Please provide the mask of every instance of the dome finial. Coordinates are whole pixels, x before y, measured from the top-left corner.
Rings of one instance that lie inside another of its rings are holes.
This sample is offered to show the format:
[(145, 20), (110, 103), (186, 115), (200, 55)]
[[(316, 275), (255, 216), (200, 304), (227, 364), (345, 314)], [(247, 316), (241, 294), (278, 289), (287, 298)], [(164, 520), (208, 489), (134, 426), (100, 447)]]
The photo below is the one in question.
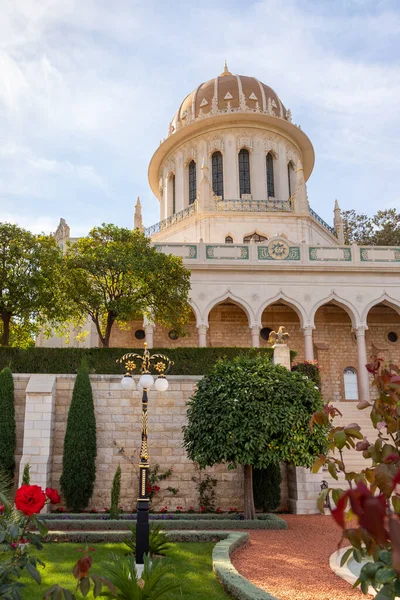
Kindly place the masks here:
[(229, 71), (227, 64), (227, 60), (225, 58), (224, 65), (224, 69), (220, 76), (222, 77), (224, 76), (228, 76), (233, 74)]

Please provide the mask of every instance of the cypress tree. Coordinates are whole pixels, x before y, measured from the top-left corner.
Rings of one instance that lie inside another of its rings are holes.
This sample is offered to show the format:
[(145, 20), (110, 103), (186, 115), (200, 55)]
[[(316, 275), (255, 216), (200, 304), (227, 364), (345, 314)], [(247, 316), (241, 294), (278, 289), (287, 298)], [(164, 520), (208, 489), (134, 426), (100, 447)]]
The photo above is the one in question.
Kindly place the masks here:
[(110, 515), (110, 519), (118, 519), (120, 515), (120, 507), (119, 509), (121, 486), (121, 470), (120, 465), (118, 465), (113, 480), (111, 494)]
[(30, 485), (30, 464), (28, 463), (26, 463), (24, 467), (22, 480), (21, 485)]
[(16, 433), (15, 413), (14, 398), (14, 385), (11, 370), (7, 367), (0, 372), (0, 469), (4, 470), (12, 479), (14, 475), (15, 463)]
[(96, 425), (92, 392), (87, 365), (83, 360), (80, 366), (75, 382), (68, 416), (66, 432), (64, 442), (62, 474), (60, 480), (60, 486), (68, 507), (75, 511), (86, 508), (93, 493), (96, 474), (96, 467), (95, 463), (97, 451), (96, 444)]

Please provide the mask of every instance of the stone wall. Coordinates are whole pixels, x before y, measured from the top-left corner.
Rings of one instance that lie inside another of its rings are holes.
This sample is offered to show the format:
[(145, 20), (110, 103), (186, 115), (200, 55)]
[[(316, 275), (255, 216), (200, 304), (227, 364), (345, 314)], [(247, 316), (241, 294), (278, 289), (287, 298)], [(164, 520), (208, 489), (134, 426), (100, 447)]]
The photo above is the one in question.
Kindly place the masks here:
[[(91, 505), (101, 509), (109, 505), (112, 480), (118, 463), (122, 470), (122, 484), (121, 503), (124, 508), (132, 509), (136, 503), (138, 450), (140, 441), (141, 423), (141, 400), (139, 392), (122, 391), (120, 384), (120, 376), (109, 376), (93, 375), (91, 379), (96, 414), (98, 454), (97, 459), (97, 478)], [(171, 376), (169, 389), (164, 395), (151, 390), (149, 394), (149, 448), (151, 465), (159, 464), (161, 472), (172, 467), (173, 475), (159, 485), (164, 492), (159, 493), (158, 509), (165, 505), (173, 509), (179, 505), (189, 508), (191, 506), (198, 507), (198, 495), (193, 477), (200, 477), (193, 463), (187, 459), (185, 451), (182, 446), (182, 427), (185, 422), (185, 403), (192, 394), (199, 378)], [(56, 401), (51, 486), (58, 488), (62, 465), (63, 443), (69, 406), (71, 401), (75, 376), (71, 375), (57, 376), (56, 391)], [(217, 505), (226, 508), (234, 506), (240, 509), (243, 503), (242, 469), (231, 471), (222, 465), (207, 470), (218, 482), (216, 487)], [(118, 451), (122, 446), (127, 456), (134, 456), (133, 465), (122, 458)], [(175, 497), (165, 490), (169, 486), (180, 489)]]
[(19, 466), (23, 452), (24, 428), (26, 397), (26, 390), (30, 377), (28, 374), (13, 374), (14, 386), (15, 409), (16, 429), (16, 452), (15, 456), (16, 464), (16, 472), (18, 473)]

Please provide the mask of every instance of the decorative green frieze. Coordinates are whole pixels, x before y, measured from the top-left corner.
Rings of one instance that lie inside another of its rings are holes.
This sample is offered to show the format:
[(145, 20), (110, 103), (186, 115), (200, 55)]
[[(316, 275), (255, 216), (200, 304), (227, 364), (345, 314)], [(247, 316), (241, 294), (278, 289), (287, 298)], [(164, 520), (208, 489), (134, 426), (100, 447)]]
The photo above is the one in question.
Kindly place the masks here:
[(348, 262), (352, 260), (351, 248), (347, 247), (343, 247), (327, 246), (329, 247), (321, 246), (314, 247), (309, 247), (309, 257), (310, 261), (318, 261), (341, 262)]
[(400, 262), (400, 248), (392, 247), (360, 247), (360, 258), (362, 262)]
[(300, 247), (294, 246), (289, 246), (284, 242), (279, 240), (275, 241), (271, 241), (267, 246), (258, 246), (258, 260), (292, 260), (296, 261), (300, 260)]
[(206, 245), (206, 259), (229, 260), (249, 260), (249, 247), (244, 245), (224, 244), (220, 245), (216, 244)]

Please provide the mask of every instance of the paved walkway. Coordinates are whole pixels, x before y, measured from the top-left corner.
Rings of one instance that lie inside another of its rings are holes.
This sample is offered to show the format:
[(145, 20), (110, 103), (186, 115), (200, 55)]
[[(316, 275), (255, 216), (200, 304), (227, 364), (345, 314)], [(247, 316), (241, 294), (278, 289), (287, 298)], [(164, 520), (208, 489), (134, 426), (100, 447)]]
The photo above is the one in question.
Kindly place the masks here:
[(365, 596), (358, 590), (352, 589), (351, 585), (334, 574), (329, 567), (329, 557), (337, 548), (341, 535), (340, 529), (330, 516), (314, 515), (284, 515), (290, 529), (277, 531), (250, 531), (250, 544), (235, 553), (232, 561), (237, 570), (253, 583), (281, 600), (345, 600), (367, 598), (372, 596)]

